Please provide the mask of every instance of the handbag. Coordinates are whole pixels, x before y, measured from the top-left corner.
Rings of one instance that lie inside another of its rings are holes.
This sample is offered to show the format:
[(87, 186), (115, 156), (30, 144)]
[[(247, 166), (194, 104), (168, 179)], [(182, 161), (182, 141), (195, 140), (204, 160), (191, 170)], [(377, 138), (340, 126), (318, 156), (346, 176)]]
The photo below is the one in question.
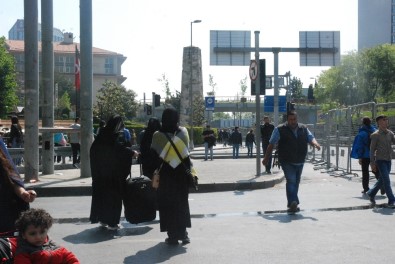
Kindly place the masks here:
[(183, 161), (183, 159), (174, 143), (167, 133), (164, 133), (171, 144), (176, 153), (179, 158), (185, 169), (185, 172), (188, 179), (188, 183), (190, 188), (192, 188), (197, 191), (198, 189), (198, 178), (197, 176), (192, 174), (191, 170)]

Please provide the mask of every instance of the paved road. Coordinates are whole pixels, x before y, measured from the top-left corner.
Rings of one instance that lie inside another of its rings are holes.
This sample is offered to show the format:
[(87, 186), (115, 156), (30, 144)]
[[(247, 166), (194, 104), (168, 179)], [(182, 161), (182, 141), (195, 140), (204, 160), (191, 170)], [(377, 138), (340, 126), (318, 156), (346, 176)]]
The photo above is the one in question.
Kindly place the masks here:
[(60, 222), (55, 224), (50, 232), (52, 238), (74, 251), (83, 263), (372, 263), (394, 263), (394, 231), (393, 227), (395, 210), (380, 207), (387, 200), (383, 195), (377, 198), (379, 206), (375, 208), (371, 208), (366, 197), (362, 196), (360, 178), (349, 175), (337, 177), (315, 170), (313, 164), (305, 164), (304, 176), (300, 188), (301, 212), (293, 216), (285, 215), (285, 182), (278, 184), (272, 188), (257, 190), (237, 190), (225, 192), (199, 193), (189, 195), (192, 218), (192, 227), (189, 231), (192, 243), (185, 246), (169, 246), (164, 243), (165, 234), (159, 232), (158, 221), (137, 225), (122, 222), (122, 229), (118, 231), (108, 231), (88, 223), (90, 196), (38, 198), (33, 204), (34, 207), (44, 207)]

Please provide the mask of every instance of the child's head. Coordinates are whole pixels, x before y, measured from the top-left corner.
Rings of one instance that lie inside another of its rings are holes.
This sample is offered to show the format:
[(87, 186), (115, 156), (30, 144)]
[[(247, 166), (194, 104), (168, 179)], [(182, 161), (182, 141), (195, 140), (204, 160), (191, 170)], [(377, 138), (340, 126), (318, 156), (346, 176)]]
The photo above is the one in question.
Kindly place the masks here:
[(38, 246), (40, 246), (44, 244), (46, 240), (48, 231), (53, 223), (53, 219), (50, 214), (43, 209), (35, 209), (33, 208), (23, 212), (16, 222), (15, 225), (19, 232), (20, 237), (21, 237), (31, 244)]

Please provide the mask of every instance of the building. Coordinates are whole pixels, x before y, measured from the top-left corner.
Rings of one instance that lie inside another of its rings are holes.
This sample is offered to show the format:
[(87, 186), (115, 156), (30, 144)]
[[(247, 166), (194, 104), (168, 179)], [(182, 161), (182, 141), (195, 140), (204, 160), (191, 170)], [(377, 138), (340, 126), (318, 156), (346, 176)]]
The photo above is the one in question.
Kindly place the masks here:
[[(126, 57), (118, 53), (93, 47), (92, 50), (93, 55), (92, 70), (93, 70), (92, 93), (93, 103), (95, 104), (98, 91), (106, 81), (110, 81), (119, 85), (120, 85), (127, 79), (122, 74), (122, 65), (126, 58)], [(74, 84), (74, 72), (76, 48), (80, 51), (80, 44), (73, 42), (73, 33), (64, 33), (64, 40), (61, 42), (53, 42), (54, 58), (54, 73), (60, 73)], [(24, 81), (24, 40), (6, 40), (6, 48), (10, 54), (14, 56), (16, 60), (17, 82), (23, 85)], [(41, 74), (41, 42), (39, 42), (39, 63), (40, 61), (39, 71)]]
[[(11, 40), (24, 40), (24, 20), (19, 18), (9, 31), (8, 34), (8, 39)], [(53, 28), (53, 41), (56, 42), (61, 42), (65, 39), (61, 30), (56, 28)], [(42, 41), (41, 40), (42, 35), (41, 24), (38, 24), (38, 41)]]
[(358, 50), (369, 48), (379, 45), (387, 43), (395, 44), (395, 0), (358, 0)]

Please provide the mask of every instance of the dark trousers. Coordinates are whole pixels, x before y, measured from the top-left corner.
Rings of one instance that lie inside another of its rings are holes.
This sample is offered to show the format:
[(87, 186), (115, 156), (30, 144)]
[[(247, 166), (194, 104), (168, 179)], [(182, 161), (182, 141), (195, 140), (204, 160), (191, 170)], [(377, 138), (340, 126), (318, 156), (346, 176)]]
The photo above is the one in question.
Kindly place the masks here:
[(70, 143), (72, 149), (73, 157), (73, 165), (77, 163), (80, 163), (80, 159), (79, 155), (80, 151), (80, 144), (78, 143)]
[[(369, 190), (369, 180), (370, 176), (369, 172), (370, 164), (370, 158), (362, 158), (361, 166), (362, 170), (362, 183), (363, 189), (365, 192)], [(379, 179), (379, 174), (376, 172), (372, 172), (377, 180)], [(384, 192), (384, 187), (381, 187), (382, 193)]]

